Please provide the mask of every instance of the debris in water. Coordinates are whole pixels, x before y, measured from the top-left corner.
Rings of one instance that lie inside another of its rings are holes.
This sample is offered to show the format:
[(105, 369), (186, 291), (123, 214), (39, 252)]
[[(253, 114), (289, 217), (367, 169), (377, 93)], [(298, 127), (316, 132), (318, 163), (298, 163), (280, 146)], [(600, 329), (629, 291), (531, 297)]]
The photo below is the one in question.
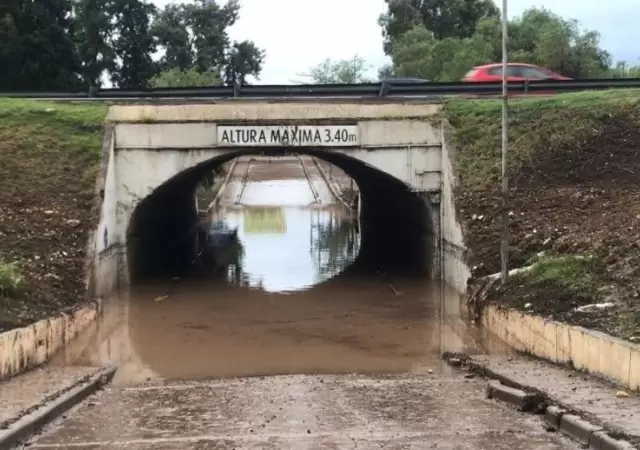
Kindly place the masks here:
[(394, 285), (389, 284), (388, 285), (389, 287), (396, 296), (400, 295), (403, 293), (399, 291), (393, 286)]
[(585, 305), (576, 308), (575, 310), (578, 312), (588, 312), (597, 309), (604, 309), (609, 308), (615, 306), (615, 303), (609, 302), (605, 303), (601, 303)]
[(159, 296), (155, 298), (155, 302), (160, 302), (168, 298), (168, 295), (162, 295), (164, 296)]

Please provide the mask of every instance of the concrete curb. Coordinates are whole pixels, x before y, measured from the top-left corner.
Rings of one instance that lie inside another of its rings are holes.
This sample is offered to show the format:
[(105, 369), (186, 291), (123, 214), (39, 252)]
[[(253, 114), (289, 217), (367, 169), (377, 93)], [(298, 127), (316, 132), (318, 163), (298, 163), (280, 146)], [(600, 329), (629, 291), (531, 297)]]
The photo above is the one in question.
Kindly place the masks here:
[(503, 385), (503, 384), (498, 381), (490, 381), (488, 384), (486, 394), (487, 398), (492, 399), (496, 399), (516, 406), (520, 411), (527, 412), (531, 412), (542, 409), (539, 406), (545, 401), (540, 395), (526, 392), (522, 390)]
[(22, 417), (8, 426), (8, 428), (0, 430), (0, 450), (9, 450), (13, 448), (21, 442), (27, 439), (42, 427), (66, 412), (111, 381), (115, 373), (116, 368), (108, 368), (99, 371), (88, 379), (56, 398)]
[(321, 165), (317, 160), (317, 158), (312, 156), (313, 162), (317, 168), (321, 176), (324, 180), (327, 186), (334, 198), (343, 204), (347, 208), (351, 210), (352, 206), (348, 205), (339, 193), (333, 184), (329, 177), (325, 172)]
[(97, 299), (71, 313), (66, 313), (36, 322), (26, 327), (14, 329), (0, 334), (0, 380), (14, 376), (39, 365), (45, 362), (73, 339), (82, 331), (97, 320), (101, 313), (102, 304), (101, 299)]
[(594, 450), (632, 450), (636, 448), (626, 441), (618, 440), (609, 435), (602, 427), (593, 424), (575, 414), (570, 413), (568, 408), (563, 405), (548, 405), (548, 401), (545, 395), (532, 388), (527, 387), (496, 373), (473, 361), (467, 355), (445, 352), (442, 356), (444, 360), (454, 367), (464, 366), (485, 377), (494, 378), (487, 383), (486, 398), (498, 400), (516, 407), (520, 411), (542, 414), (545, 422), (553, 431), (560, 431), (585, 447)]
[(232, 161), (228, 169), (227, 168), (227, 173), (225, 178), (223, 182), (218, 189), (218, 191), (215, 196), (212, 202), (207, 206), (207, 212), (214, 208), (218, 205), (223, 194), (235, 169), (239, 157), (235, 157)]
[(604, 333), (547, 319), (510, 308), (489, 304), (483, 308), (481, 315), (482, 323), (487, 329), (516, 350), (559, 364), (570, 364), (577, 369), (585, 371), (631, 390), (640, 391), (640, 345), (610, 336)]

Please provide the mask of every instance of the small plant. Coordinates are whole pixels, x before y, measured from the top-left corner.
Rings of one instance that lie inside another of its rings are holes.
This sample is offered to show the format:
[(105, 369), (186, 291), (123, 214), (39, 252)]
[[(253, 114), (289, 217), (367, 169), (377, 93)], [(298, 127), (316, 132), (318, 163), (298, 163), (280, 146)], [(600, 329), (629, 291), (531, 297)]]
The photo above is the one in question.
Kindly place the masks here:
[(564, 256), (542, 256), (537, 258), (533, 263), (531, 270), (515, 277), (523, 277), (536, 283), (542, 283), (555, 282), (576, 293), (592, 291), (596, 290), (597, 278), (595, 275), (603, 270), (602, 261), (598, 258), (591, 255), (566, 255)]
[(6, 263), (0, 262), (0, 296), (7, 297), (17, 293), (23, 281), (23, 277), (19, 268), (16, 263)]

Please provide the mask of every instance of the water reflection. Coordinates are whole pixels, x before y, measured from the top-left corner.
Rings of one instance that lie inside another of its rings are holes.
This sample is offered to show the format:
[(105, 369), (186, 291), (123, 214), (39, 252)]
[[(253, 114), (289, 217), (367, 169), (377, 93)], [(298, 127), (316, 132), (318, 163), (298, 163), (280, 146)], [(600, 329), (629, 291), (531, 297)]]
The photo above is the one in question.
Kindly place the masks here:
[(354, 261), (358, 254), (360, 242), (359, 237), (358, 230), (354, 225), (353, 219), (346, 220), (333, 214), (321, 216), (316, 216), (312, 226), (312, 235), (310, 252), (314, 257), (314, 263), (319, 275), (319, 279), (326, 279), (337, 275), (345, 266)]
[(288, 291), (305, 289), (336, 275), (355, 260), (358, 252), (360, 239), (349, 213), (334, 205), (325, 208), (249, 206), (219, 208), (212, 214), (213, 220), (223, 220), (232, 228), (237, 228), (238, 244), (225, 261), (226, 265), (222, 272), (226, 273), (230, 281), (232, 276), (243, 284), (270, 292)]
[[(442, 350), (473, 352), (502, 351), (499, 343), (467, 326), (460, 296), (446, 286), (423, 278), (393, 277), (376, 274), (367, 276), (341, 272), (356, 259), (361, 241), (355, 222), (349, 212), (332, 205), (319, 177), (302, 178), (301, 168), (288, 163), (283, 167), (300, 178), (292, 180), (272, 180), (278, 164), (262, 165), (249, 173), (264, 181), (232, 184), (226, 189), (222, 206), (212, 214), (210, 220), (224, 220), (229, 227), (237, 229), (237, 241), (217, 254), (214, 264), (200, 266), (205, 276), (164, 280), (132, 287), (106, 306), (103, 319), (58, 355), (57, 364), (117, 364), (116, 384), (133, 384), (157, 377), (168, 379), (197, 379), (218, 377), (283, 374), (424, 372), (430, 370), (449, 370), (440, 360)], [(314, 202), (313, 192), (320, 193), (321, 202)], [(239, 164), (237, 173), (246, 173)]]
[(445, 350), (470, 353), (509, 352), (508, 348), (497, 340), (466, 324), (459, 295), (444, 286), (413, 278), (379, 276), (369, 277), (339, 276), (308, 290), (281, 295), (209, 280), (180, 280), (136, 286), (122, 295), (118, 301), (107, 305), (103, 320), (88, 340), (79, 339), (59, 356), (57, 363), (115, 365), (119, 367), (114, 383), (124, 385), (143, 382), (149, 378), (177, 379), (202, 379), (225, 377), (287, 374), (352, 373), (424, 373), (450, 370), (441, 363), (440, 353)]

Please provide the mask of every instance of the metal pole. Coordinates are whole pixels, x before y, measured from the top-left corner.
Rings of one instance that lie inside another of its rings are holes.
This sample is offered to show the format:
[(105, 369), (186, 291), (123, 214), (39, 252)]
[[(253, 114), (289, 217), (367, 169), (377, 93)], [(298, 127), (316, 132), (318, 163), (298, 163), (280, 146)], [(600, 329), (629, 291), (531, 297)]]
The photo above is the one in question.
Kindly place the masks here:
[(508, 36), (507, 29), (508, 22), (507, 17), (507, 6), (508, 0), (503, 0), (502, 5), (502, 91), (502, 193), (503, 225), (500, 250), (501, 256), (501, 279), (502, 283), (506, 283), (508, 276), (509, 238), (508, 183), (507, 165), (508, 145), (508, 97), (507, 74), (508, 65), (507, 48)]

